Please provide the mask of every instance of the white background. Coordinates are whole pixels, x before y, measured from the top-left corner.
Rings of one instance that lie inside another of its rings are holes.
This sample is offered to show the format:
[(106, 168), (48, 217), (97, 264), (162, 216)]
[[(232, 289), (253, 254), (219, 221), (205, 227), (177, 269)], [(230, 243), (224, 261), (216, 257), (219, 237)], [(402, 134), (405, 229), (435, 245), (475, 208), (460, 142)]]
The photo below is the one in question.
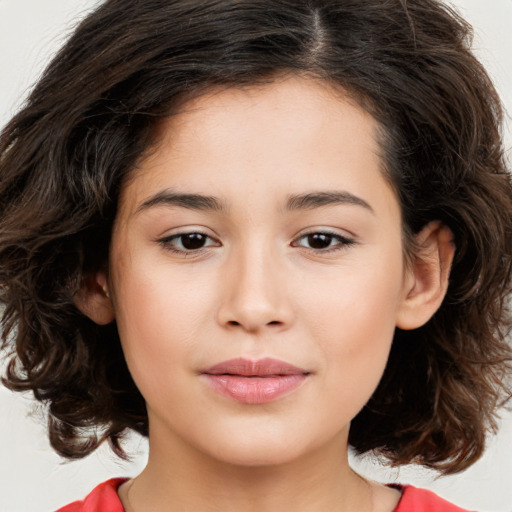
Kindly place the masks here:
[[(15, 395), (0, 386), (0, 512), (49, 512), (73, 500), (84, 496), (95, 484), (112, 476), (133, 476), (144, 466), (146, 442), (134, 436), (128, 444), (135, 458), (132, 463), (121, 463), (105, 448), (82, 461), (65, 463), (50, 450), (46, 437), (43, 416), (28, 396)], [(4, 125), (20, 106), (30, 87), (54, 51), (60, 47), (79, 18), (96, 4), (98, 0), (0, 0), (0, 125)], [(481, 512), (512, 512), (512, 413), (503, 411), (502, 426), (498, 436), (490, 439), (486, 455), (465, 473), (436, 480), (436, 475), (426, 471), (408, 468), (392, 471), (371, 460), (355, 461), (355, 465), (362, 471), (381, 481), (402, 481), (429, 488), (461, 506)], [(512, 112), (512, 0), (459, 0), (452, 2), (475, 27), (474, 48), (489, 70), (509, 112)], [(505, 138), (508, 148), (512, 146), (512, 124), (508, 114)]]

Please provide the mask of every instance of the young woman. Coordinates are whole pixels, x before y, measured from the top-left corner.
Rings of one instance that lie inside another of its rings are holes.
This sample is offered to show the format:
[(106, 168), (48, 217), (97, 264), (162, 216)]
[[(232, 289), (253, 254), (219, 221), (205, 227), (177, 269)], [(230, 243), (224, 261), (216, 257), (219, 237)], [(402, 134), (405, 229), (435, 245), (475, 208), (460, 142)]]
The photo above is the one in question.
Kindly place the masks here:
[(22, 111), (8, 124), (1, 137), (0, 176), (0, 274), (4, 345), (13, 352), (4, 382), (14, 390), (28, 390), (48, 405), (50, 441), (57, 452), (71, 459), (87, 455), (106, 439), (120, 456), (122, 434), (129, 428), (150, 437), (148, 466), (134, 480), (110, 480), (62, 511), (266, 510), (325, 511), (459, 510), (431, 494), (408, 486), (382, 486), (359, 477), (347, 464), (348, 445), (361, 453), (373, 450), (396, 464), (414, 462), (449, 474), (465, 469), (482, 455), (486, 432), (494, 427), (496, 408), (510, 395), (506, 385), (511, 353), (505, 341), (509, 319), (505, 301), (510, 288), (512, 191), (500, 140), (500, 104), (486, 73), (468, 50), (469, 27), (444, 5), (431, 0), (399, 1), (153, 1), (109, 0), (84, 21), (47, 70)]

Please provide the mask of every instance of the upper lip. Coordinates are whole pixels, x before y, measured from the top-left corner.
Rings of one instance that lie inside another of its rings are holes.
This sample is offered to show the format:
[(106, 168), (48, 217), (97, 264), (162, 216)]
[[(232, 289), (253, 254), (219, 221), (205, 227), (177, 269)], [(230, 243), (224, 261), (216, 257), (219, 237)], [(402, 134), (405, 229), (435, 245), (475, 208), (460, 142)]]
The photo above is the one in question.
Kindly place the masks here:
[(243, 358), (235, 358), (214, 365), (206, 369), (201, 373), (212, 375), (234, 375), (250, 377), (264, 377), (290, 375), (305, 374), (310, 374), (307, 370), (290, 364), (281, 360), (270, 358), (265, 358), (254, 361)]

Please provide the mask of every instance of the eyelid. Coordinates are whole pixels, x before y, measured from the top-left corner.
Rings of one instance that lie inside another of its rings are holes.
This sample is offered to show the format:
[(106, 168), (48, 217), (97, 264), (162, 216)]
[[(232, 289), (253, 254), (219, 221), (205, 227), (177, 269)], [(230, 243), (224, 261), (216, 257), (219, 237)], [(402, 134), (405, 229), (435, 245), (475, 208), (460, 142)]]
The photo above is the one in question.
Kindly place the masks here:
[[(206, 251), (211, 247), (220, 247), (222, 244), (213, 236), (205, 232), (205, 230), (200, 228), (191, 227), (189, 228), (176, 228), (176, 231), (167, 234), (156, 239), (156, 242), (162, 246), (165, 250), (179, 254), (186, 255), (198, 255)], [(199, 234), (214, 242), (196, 249), (185, 249), (187, 248), (180, 249), (173, 246), (172, 242), (179, 239), (184, 236), (191, 235), (193, 234)]]
[(192, 223), (188, 224), (184, 223), (186, 224), (177, 225), (174, 227), (169, 227), (160, 231), (161, 234), (157, 234), (157, 239), (169, 238), (175, 235), (180, 235), (194, 233), (199, 233), (214, 239), (217, 239), (219, 236), (216, 231), (209, 227), (201, 224), (194, 224)]
[[(355, 236), (351, 235), (343, 234), (331, 228), (317, 227), (319, 228), (311, 228), (304, 232), (302, 232), (293, 239), (291, 243), (292, 247), (296, 246), (301, 247), (309, 251), (316, 253), (324, 254), (337, 251), (344, 250), (357, 243)], [(321, 249), (309, 248), (296, 243), (303, 238), (316, 234), (321, 234), (326, 235), (338, 240), (338, 244)]]

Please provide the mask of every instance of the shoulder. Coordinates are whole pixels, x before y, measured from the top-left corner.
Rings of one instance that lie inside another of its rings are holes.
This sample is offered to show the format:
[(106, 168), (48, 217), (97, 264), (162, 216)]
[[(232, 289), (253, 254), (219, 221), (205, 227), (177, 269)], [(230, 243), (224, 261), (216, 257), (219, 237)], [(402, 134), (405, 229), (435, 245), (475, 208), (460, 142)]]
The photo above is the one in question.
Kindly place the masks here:
[(114, 478), (98, 485), (92, 491), (84, 500), (74, 502), (56, 511), (58, 512), (125, 512), (117, 493), (118, 487), (127, 479), (121, 478)]
[(430, 512), (435, 510), (437, 512), (470, 512), (456, 506), (441, 498), (429, 490), (416, 488), (412, 486), (391, 486), (400, 488), (403, 493), (399, 503), (394, 512)]

